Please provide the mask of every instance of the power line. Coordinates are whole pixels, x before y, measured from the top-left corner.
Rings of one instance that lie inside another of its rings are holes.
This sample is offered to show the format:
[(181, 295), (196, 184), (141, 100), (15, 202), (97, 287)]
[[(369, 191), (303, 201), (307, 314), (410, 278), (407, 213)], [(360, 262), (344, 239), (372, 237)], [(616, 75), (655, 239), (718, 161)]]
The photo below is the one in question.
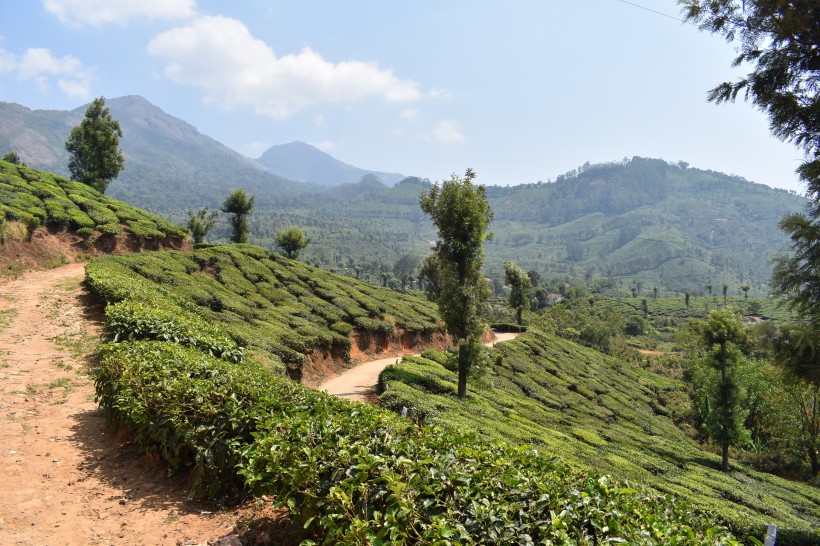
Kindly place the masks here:
[(627, 4), (640, 9), (671, 19), (680, 22), (697, 26), (690, 22), (668, 14), (647, 7), (625, 0), (617, 0), (622, 3)]

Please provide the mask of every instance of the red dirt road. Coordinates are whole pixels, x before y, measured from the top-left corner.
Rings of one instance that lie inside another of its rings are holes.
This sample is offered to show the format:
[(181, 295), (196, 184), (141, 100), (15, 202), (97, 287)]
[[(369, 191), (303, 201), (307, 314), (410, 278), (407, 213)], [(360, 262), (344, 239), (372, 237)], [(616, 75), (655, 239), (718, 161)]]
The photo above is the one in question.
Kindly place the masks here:
[[(340, 397), (361, 402), (366, 402), (368, 398), (375, 393), (378, 377), (382, 370), (389, 365), (396, 364), (401, 358), (396, 356), (359, 364), (336, 377), (326, 381), (318, 386), (316, 390), (326, 391), (330, 394)], [(491, 346), (495, 343), (513, 339), (519, 334), (515, 333), (496, 333), (494, 341), (485, 345)]]
[(186, 501), (186, 479), (166, 479), (164, 465), (138, 453), (128, 434), (112, 432), (95, 402), (88, 353), (97, 345), (102, 326), (87, 304), (81, 283), (85, 266), (73, 264), (55, 269), (28, 273), (15, 280), (0, 280), (0, 483), (0, 545), (53, 545), (204, 545), (232, 532), (239, 514)]

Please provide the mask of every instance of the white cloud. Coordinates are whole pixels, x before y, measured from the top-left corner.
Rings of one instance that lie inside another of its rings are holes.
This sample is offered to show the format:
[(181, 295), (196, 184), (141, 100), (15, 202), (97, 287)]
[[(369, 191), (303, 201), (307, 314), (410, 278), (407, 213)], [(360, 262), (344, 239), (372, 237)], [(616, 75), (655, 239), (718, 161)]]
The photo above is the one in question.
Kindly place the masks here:
[(428, 93), (429, 98), (436, 98), (447, 99), (452, 98), (452, 92), (446, 89), (436, 88), (432, 88)]
[(404, 110), (400, 113), (400, 118), (405, 119), (410, 119), (418, 117), (419, 113), (418, 109), (409, 108)]
[(398, 79), (392, 71), (379, 68), (375, 62), (345, 61), (334, 64), (323, 59), (319, 53), (307, 48), (298, 53), (278, 57), (268, 44), (253, 37), (245, 25), (236, 19), (222, 16), (198, 17), (188, 25), (170, 30), (154, 37), (148, 45), (148, 53), (165, 60), (164, 75), (173, 81), (202, 88), (205, 92), (205, 100), (229, 109), (241, 105), (252, 107), (256, 112), (278, 119), (283, 119), (314, 104), (325, 103), (349, 103), (368, 97), (379, 97), (391, 102), (407, 102), (422, 98), (416, 82)]
[(49, 49), (39, 48), (29, 48), (19, 59), (14, 55), (0, 48), (0, 74), (14, 74), (18, 81), (30, 81), (35, 83), (42, 92), (47, 92), (55, 77), (57, 86), (68, 96), (79, 99), (88, 99), (91, 95), (90, 87), (94, 74), (94, 70), (83, 65), (79, 59), (70, 55), (61, 58), (55, 57)]
[(441, 143), (450, 144), (463, 142), (465, 139), (464, 135), (457, 121), (444, 119), (440, 121), (433, 129), (432, 134), (433, 138)]
[(126, 24), (132, 18), (165, 19), (178, 19), (196, 16), (196, 0), (44, 0), (44, 7), (62, 22), (72, 26), (80, 26), (84, 25), (99, 26), (110, 23)]

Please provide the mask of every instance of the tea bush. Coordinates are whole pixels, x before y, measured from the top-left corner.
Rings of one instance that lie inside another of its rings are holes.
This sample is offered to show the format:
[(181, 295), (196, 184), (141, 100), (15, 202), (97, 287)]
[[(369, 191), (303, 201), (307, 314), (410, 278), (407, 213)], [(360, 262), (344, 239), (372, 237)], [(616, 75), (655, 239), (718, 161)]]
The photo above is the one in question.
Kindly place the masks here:
[(514, 448), (502, 442), (490, 442), (443, 427), (417, 428), (412, 422), (380, 409), (337, 399), (275, 376), (253, 362), (233, 363), (206, 355), (194, 348), (162, 341), (128, 341), (106, 345), (95, 384), (100, 403), (110, 419), (133, 430), (140, 445), (167, 460), (171, 471), (189, 469), (194, 478), (194, 493), (211, 496), (227, 491), (274, 495), (305, 533), (305, 544), (598, 544), (604, 542), (640, 544), (738, 544), (731, 536), (689, 505), (672, 496), (641, 491), (607, 477), (592, 476), (526, 448)]
[(123, 227), (138, 237), (163, 240), (167, 238), (183, 239), (187, 234), (186, 230), (165, 220), (101, 194), (89, 186), (49, 173), (5, 162), (0, 161), (0, 219), (17, 220), (24, 222), (30, 230), (40, 226), (55, 227), (65, 226), (73, 230), (85, 230), (80, 235), (88, 239), (96, 238), (97, 234), (117, 235), (123, 232)]
[(426, 350), (421, 357), (407, 357), (382, 371), (379, 384), (381, 405), (398, 413), (406, 407), (408, 416), (424, 424), (456, 426), (465, 431), (473, 431), (489, 440), (500, 439), (522, 446), (530, 446), (566, 458), (573, 466), (587, 471), (606, 472), (618, 478), (642, 483), (661, 493), (685, 498), (714, 514), (740, 536), (755, 535), (762, 538), (766, 524), (777, 523), (781, 528), (778, 544), (820, 544), (820, 491), (808, 484), (790, 481), (734, 463), (732, 473), (720, 473), (720, 457), (692, 441), (669, 416), (682, 384), (556, 336), (532, 329), (512, 341), (497, 344), (491, 351), (493, 363), (461, 402), (453, 395), (458, 375), (448, 367), (447, 353)]
[[(86, 275), (89, 287), (105, 301), (111, 303), (133, 299), (135, 303), (112, 308), (112, 316), (116, 316), (116, 329), (110, 332), (117, 337), (132, 336), (142, 339), (168, 339), (178, 336), (182, 343), (199, 346), (191, 340), (204, 336), (212, 343), (214, 338), (204, 321), (219, 324), (221, 331), (241, 346), (253, 348), (270, 354), (270, 358), (298, 368), (303, 365), (308, 354), (318, 349), (334, 351), (342, 358), (348, 358), (351, 344), (348, 336), (354, 326), (363, 331), (383, 336), (391, 334), (398, 328), (425, 335), (436, 331), (436, 309), (434, 305), (387, 289), (367, 287), (364, 283), (284, 258), (253, 245), (224, 245), (198, 249), (191, 253), (180, 252), (146, 253), (105, 257), (88, 265)], [(150, 306), (163, 307), (155, 303), (157, 298), (172, 302), (193, 315), (190, 319), (177, 309), (151, 314)], [(378, 313), (376, 308), (393, 310), (395, 314)], [(364, 299), (369, 307), (361, 307), (357, 299)], [(211, 348), (217, 356), (223, 348)], [(365, 291), (373, 295), (364, 298)]]

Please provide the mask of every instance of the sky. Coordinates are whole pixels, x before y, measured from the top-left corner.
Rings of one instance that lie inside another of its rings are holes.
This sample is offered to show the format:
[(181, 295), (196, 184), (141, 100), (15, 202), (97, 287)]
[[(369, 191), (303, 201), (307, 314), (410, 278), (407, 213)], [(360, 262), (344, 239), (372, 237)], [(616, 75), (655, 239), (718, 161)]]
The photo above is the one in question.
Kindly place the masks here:
[(770, 136), (766, 116), (744, 102), (717, 106), (706, 101), (707, 90), (744, 72), (731, 67), (735, 46), (679, 20), (681, 11), (674, 0), (510, 0), (506, 2), (475, 0), (348, 0), (344, 2), (308, 0), (0, 0), (0, 101), (19, 103), (31, 109), (76, 109), (96, 97), (140, 96), (246, 156), (256, 158), (271, 146), (297, 140), (307, 142), (356, 167), (443, 180), (472, 167), (480, 184), (499, 185), (545, 182), (586, 163), (605, 163), (633, 156), (652, 157), (741, 176), (748, 180), (804, 193), (794, 171), (803, 159), (801, 151)]

